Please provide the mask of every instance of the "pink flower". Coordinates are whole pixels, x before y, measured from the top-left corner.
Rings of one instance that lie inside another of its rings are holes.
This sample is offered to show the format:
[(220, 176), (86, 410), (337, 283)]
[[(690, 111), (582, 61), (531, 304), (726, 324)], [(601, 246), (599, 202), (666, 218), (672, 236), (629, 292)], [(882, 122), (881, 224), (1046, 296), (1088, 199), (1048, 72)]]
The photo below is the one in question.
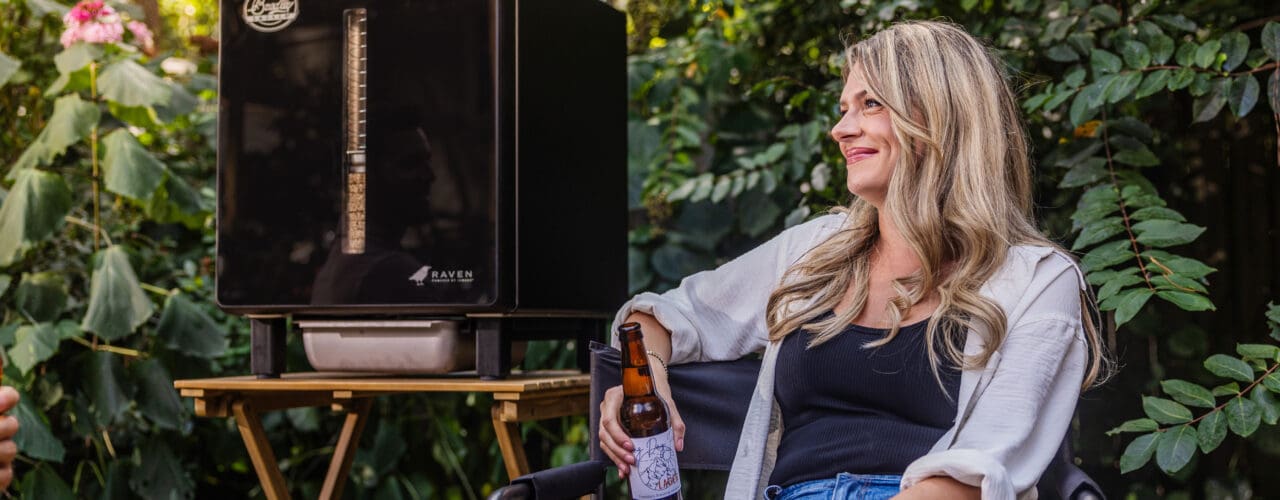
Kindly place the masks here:
[(134, 20), (129, 22), (125, 25), (133, 35), (135, 42), (140, 45), (144, 52), (150, 53), (154, 47), (154, 43), (153, 36), (146, 24), (139, 21)]
[[(64, 16), (63, 20), (66, 27), (60, 38), (61, 45), (68, 47), (79, 41), (101, 44), (120, 42), (123, 38), (124, 27), (121, 23), (121, 18), (112, 7), (105, 5), (102, 0), (85, 0), (76, 5)], [(151, 41), (149, 30), (146, 39), (138, 35), (139, 41)]]

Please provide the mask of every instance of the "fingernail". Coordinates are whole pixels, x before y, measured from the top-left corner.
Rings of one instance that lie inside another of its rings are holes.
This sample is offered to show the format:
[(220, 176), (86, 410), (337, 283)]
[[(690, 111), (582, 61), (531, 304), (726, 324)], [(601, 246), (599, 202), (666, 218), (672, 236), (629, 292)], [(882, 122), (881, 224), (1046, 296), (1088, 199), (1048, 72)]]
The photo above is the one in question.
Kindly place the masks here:
[(625, 458), (624, 456), (625, 460), (628, 464), (633, 464), (635, 463), (634, 458), (632, 455), (626, 455)]

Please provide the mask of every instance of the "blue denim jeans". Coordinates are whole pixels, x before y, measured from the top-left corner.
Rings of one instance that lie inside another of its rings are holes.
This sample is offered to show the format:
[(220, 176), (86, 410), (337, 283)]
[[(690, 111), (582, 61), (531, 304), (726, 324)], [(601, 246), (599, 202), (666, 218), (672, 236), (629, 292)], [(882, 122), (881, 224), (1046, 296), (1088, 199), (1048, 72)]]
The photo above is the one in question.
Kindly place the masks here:
[(775, 485), (768, 486), (764, 491), (764, 500), (887, 500), (900, 492), (901, 475), (883, 475), (839, 473), (834, 478), (806, 481), (786, 487)]

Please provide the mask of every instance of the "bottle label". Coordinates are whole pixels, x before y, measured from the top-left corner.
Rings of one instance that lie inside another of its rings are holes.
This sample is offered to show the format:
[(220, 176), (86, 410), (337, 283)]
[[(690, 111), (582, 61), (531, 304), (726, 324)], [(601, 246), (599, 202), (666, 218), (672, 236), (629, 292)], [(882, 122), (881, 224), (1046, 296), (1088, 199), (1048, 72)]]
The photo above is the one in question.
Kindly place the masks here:
[(673, 431), (669, 429), (662, 433), (651, 437), (632, 438), (636, 463), (630, 472), (629, 480), (631, 497), (638, 500), (650, 500), (670, 497), (679, 493), (681, 486), (675, 448)]

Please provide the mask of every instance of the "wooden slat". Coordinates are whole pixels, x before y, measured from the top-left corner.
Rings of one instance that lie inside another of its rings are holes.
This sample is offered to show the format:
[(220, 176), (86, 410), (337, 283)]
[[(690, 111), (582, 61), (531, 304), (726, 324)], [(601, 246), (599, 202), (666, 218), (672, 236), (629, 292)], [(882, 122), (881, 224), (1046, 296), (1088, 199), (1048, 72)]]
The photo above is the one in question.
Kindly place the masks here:
[(504, 422), (519, 422), (546, 419), (587, 413), (589, 408), (589, 399), (584, 393), (575, 397), (562, 397), (539, 399), (529, 399), (521, 401), (495, 401), (495, 408), (501, 407), (499, 417)]
[(508, 474), (508, 481), (528, 473), (529, 467), (519, 431), (519, 424), (515, 422), (505, 422), (502, 418), (501, 403), (496, 402), (491, 409), (492, 422), (495, 430), (495, 436), (500, 448), (503, 457), (505, 468)]
[(279, 379), (260, 379), (250, 376), (179, 380), (174, 383), (176, 388), (186, 390), (257, 392), (303, 391), (340, 391), (388, 393), (397, 392), (470, 392), (513, 393), (532, 392), (589, 386), (589, 375), (571, 371), (553, 371), (516, 374), (505, 380), (481, 380), (473, 375), (442, 376), (423, 378), (316, 372), (285, 374)]
[(233, 408), (237, 424), (262, 486), (266, 497), (270, 500), (288, 500), (290, 496), (272, 449), (261, 424), (260, 413), (247, 402), (242, 401), (234, 404)]
[(319, 498), (324, 499), (340, 499), (356, 452), (361, 435), (364, 429), (373, 400), (368, 398), (358, 400), (352, 403), (346, 416)]

